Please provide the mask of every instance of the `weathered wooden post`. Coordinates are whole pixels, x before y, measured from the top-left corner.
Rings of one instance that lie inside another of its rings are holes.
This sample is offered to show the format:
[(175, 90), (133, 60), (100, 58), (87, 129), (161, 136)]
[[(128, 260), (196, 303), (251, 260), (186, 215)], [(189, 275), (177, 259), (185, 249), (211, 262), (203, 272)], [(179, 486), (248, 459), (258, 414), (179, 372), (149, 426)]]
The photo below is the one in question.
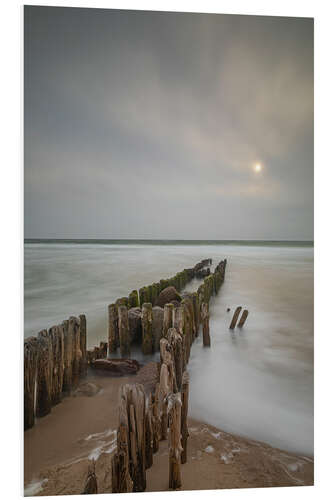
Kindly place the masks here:
[(189, 435), (187, 423), (188, 408), (189, 390), (189, 375), (187, 371), (185, 371), (182, 376), (181, 399), (182, 404), (181, 411), (181, 444), (182, 448), (181, 457), (181, 463), (183, 464), (187, 462), (187, 440)]
[(56, 405), (61, 401), (62, 397), (63, 378), (64, 368), (64, 342), (63, 329), (61, 325), (59, 326), (55, 326), (49, 329), (49, 335), (51, 340), (52, 346), (53, 361), (52, 380), (52, 405)]
[(239, 322), (237, 326), (240, 328), (242, 328), (248, 316), (249, 311), (245, 309), (243, 312)]
[(38, 366), (38, 340), (34, 337), (30, 337), (24, 340), (24, 430), (33, 427), (35, 419), (36, 403), (37, 370)]
[(137, 290), (134, 290), (129, 294), (128, 301), (129, 308), (135, 307), (139, 307), (139, 298)]
[(210, 341), (209, 320), (209, 310), (208, 305), (205, 301), (202, 305), (201, 311), (203, 330), (203, 345), (209, 347), (210, 347)]
[(236, 325), (237, 321), (238, 318), (242, 308), (241, 306), (238, 306), (235, 311), (231, 322), (229, 328), (230, 329), (234, 329)]
[(52, 405), (52, 383), (53, 361), (52, 347), (51, 340), (46, 329), (38, 333), (38, 358), (37, 381), (37, 389), (36, 412), (36, 417), (42, 417), (50, 413)]
[(119, 334), (118, 315), (117, 306), (114, 304), (110, 304), (108, 307), (108, 346), (109, 354), (117, 351), (117, 347), (119, 346)]
[(167, 397), (168, 403), (169, 435), (169, 489), (176, 489), (181, 487), (181, 474), (180, 470), (182, 446), (181, 445), (181, 397), (180, 393), (175, 394), (173, 393)]
[(78, 319), (75, 317), (69, 317), (69, 332), (71, 332), (72, 338), (72, 346), (73, 350), (72, 355), (72, 388), (76, 388), (79, 382), (80, 366), (81, 359), (80, 340), (80, 331)]
[(129, 329), (128, 314), (128, 310), (126, 306), (122, 305), (118, 307), (118, 321), (119, 329), (120, 351), (122, 357), (130, 357), (130, 340)]
[(80, 324), (80, 347), (81, 351), (80, 370), (80, 377), (85, 377), (87, 373), (87, 359), (86, 355), (87, 349), (87, 328), (86, 317), (83, 313), (79, 316)]
[(146, 405), (145, 416), (145, 467), (146, 469), (150, 468), (153, 464), (153, 435), (152, 412), (152, 397), (149, 393), (148, 400), (148, 404)]
[(157, 351), (159, 350), (160, 342), (161, 336), (162, 338), (163, 326), (164, 310), (160, 307), (155, 305), (152, 309), (152, 319), (153, 317), (152, 324), (153, 346), (153, 351)]
[(169, 304), (165, 304), (164, 309), (163, 327), (163, 331), (162, 334), (166, 339), (168, 330), (173, 326), (173, 317), (174, 305), (170, 303)]
[(142, 306), (142, 352), (145, 354), (151, 354), (153, 351), (153, 346), (152, 325), (153, 318), (152, 315), (152, 303), (144, 303)]
[(159, 399), (160, 411), (161, 435), (160, 439), (163, 440), (167, 439), (168, 420), (167, 417), (167, 397), (170, 392), (172, 392), (172, 382), (169, 370), (167, 365), (164, 362), (161, 366), (160, 377), (159, 392), (158, 401)]
[(161, 436), (161, 427), (159, 411), (159, 381), (156, 385), (155, 390), (153, 397), (153, 403), (152, 410), (153, 418), (152, 416), (153, 434), (153, 453), (157, 452), (159, 448), (159, 443)]
[(176, 385), (176, 392), (180, 391), (182, 386), (183, 364), (183, 338), (181, 334), (177, 332), (176, 328), (170, 328), (167, 335), (167, 339), (172, 349), (172, 354), (175, 373)]
[(70, 393), (72, 386), (72, 366), (73, 346), (72, 331), (73, 330), (69, 331), (69, 321), (65, 320), (62, 324), (63, 331), (64, 335), (64, 364), (63, 387), (63, 392)]
[(94, 459), (90, 465), (89, 464), (87, 476), (84, 488), (82, 494), (97, 494), (98, 492), (97, 479), (95, 472), (95, 462)]

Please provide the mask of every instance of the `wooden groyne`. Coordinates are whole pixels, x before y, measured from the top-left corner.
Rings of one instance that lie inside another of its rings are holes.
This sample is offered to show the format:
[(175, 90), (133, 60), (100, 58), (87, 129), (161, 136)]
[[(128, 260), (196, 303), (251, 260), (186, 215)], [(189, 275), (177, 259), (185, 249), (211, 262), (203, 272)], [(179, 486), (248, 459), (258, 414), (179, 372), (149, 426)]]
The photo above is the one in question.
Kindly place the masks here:
[[(166, 304), (164, 308), (163, 327), (163, 335), (160, 341), (160, 354), (159, 379), (152, 393), (146, 394), (141, 384), (126, 384), (120, 388), (119, 423), (117, 434), (117, 448), (111, 459), (112, 481), (111, 488), (112, 493), (143, 492), (146, 488), (146, 470), (153, 466), (153, 455), (159, 450), (159, 441), (168, 439), (169, 457), (169, 468), (168, 473), (170, 490), (181, 488), (181, 464), (187, 463), (187, 442), (189, 435), (187, 420), (189, 392), (189, 377), (186, 367), (189, 360), (191, 346), (195, 338), (199, 333), (199, 324), (203, 323), (203, 336), (207, 335), (208, 321), (208, 308), (210, 297), (217, 294), (224, 279), (226, 261), (222, 261), (212, 274), (205, 278), (204, 282), (196, 293), (186, 294), (177, 308), (172, 304)], [(151, 346), (152, 322), (150, 318), (152, 303), (143, 305), (143, 331), (149, 331), (143, 335), (143, 345), (147, 336)], [(144, 325), (148, 320), (149, 326)]]
[(54, 326), (47, 330), (42, 330), (37, 337), (30, 337), (24, 340), (24, 429), (30, 429), (34, 424), (35, 418), (44, 416), (50, 413), (52, 407), (60, 402), (64, 395), (68, 394), (78, 386), (80, 379), (86, 376), (87, 362), (86, 338), (87, 334), (86, 319), (85, 315), (80, 315), (79, 318), (71, 317), (60, 325)]
[[(24, 430), (29, 429), (34, 425), (35, 419), (47, 415), (53, 406), (59, 403), (63, 398), (77, 388), (81, 379), (85, 377), (89, 365), (93, 367), (95, 362), (110, 357), (119, 347), (122, 357), (129, 358), (133, 341), (140, 343), (144, 354), (150, 354), (160, 349), (160, 339), (167, 338), (171, 327), (183, 336), (182, 347), (182, 364), (184, 369), (189, 359), (191, 344), (199, 334), (199, 327), (202, 322), (202, 303), (208, 304), (212, 295), (217, 294), (224, 280), (226, 260), (220, 262), (212, 274), (208, 268), (212, 263), (212, 259), (204, 259), (192, 268), (185, 269), (169, 279), (162, 279), (157, 283), (134, 290), (127, 297), (123, 297), (108, 306), (108, 339), (92, 349), (87, 350), (87, 324), (85, 314), (71, 318), (47, 330), (43, 330), (35, 337), (30, 337), (24, 340)], [(204, 282), (199, 287), (197, 292), (180, 294), (185, 286), (194, 278), (204, 278)], [(123, 370), (129, 369), (133, 373), (133, 367), (124, 362), (121, 366), (115, 362), (109, 367), (110, 371), (118, 369)], [(177, 386), (179, 390), (180, 376), (178, 371)], [(101, 362), (96, 366), (101, 370)]]

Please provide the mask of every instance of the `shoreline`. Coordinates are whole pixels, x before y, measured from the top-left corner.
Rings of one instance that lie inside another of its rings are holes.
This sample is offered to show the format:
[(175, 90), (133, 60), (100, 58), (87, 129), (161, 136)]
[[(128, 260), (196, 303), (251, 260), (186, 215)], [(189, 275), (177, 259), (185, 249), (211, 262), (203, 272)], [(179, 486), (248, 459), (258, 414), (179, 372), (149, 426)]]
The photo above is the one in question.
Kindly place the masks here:
[[(86, 383), (95, 385), (100, 390), (97, 394), (89, 396), (82, 394), (73, 395), (64, 399), (60, 404), (54, 407), (52, 413), (37, 421), (37, 425), (25, 432), (24, 439), (24, 478), (25, 496), (32, 494), (38, 496), (68, 494), (81, 494), (90, 461), (88, 457), (96, 459), (96, 471), (99, 493), (111, 492), (111, 455), (115, 448), (118, 419), (118, 394), (120, 386), (126, 383), (142, 383), (147, 394), (155, 383), (157, 374), (156, 363), (149, 363), (141, 368), (137, 375), (117, 378), (90, 373), (87, 378), (80, 386), (82, 391)], [(313, 458), (302, 456), (279, 449), (258, 441), (225, 432), (211, 425), (193, 419), (189, 416), (188, 463), (182, 466), (182, 490), (309, 485), (313, 485)], [(154, 466), (147, 470), (147, 491), (168, 491), (168, 448), (167, 441), (161, 441), (159, 450), (154, 456)]]

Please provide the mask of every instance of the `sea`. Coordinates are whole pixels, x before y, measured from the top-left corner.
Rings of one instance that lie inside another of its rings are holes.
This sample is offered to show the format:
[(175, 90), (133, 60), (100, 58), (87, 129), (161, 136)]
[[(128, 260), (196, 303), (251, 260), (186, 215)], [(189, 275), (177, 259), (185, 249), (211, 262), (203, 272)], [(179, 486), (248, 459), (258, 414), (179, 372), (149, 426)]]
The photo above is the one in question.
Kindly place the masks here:
[[(190, 375), (190, 390), (189, 413), (191, 417), (211, 424), (225, 431), (268, 443), (273, 446), (303, 455), (313, 456), (313, 242), (261, 241), (100, 240), (26, 240), (24, 246), (24, 336), (37, 335), (39, 331), (60, 323), (69, 317), (85, 313), (87, 318), (88, 348), (107, 340), (107, 305), (133, 290), (171, 276), (184, 268), (191, 267), (204, 258), (213, 258), (213, 269), (222, 259), (227, 258), (225, 281), (217, 297), (212, 298), (210, 308), (210, 324), (211, 348), (203, 348), (201, 335), (193, 344), (188, 368)], [(232, 314), (237, 305), (249, 309), (249, 315), (243, 329), (228, 330)], [(143, 363), (153, 358), (137, 351), (132, 354)], [(188, 285), (188, 290), (196, 290), (200, 282), (195, 280)]]

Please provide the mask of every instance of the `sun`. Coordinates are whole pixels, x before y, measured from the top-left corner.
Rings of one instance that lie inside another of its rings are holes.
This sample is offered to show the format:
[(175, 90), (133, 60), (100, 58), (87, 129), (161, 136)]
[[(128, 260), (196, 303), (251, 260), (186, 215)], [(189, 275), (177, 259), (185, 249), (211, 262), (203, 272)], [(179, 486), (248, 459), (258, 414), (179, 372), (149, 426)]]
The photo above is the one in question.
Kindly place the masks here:
[(254, 167), (254, 171), (257, 173), (261, 172), (262, 168), (261, 164), (260, 163), (256, 163)]

